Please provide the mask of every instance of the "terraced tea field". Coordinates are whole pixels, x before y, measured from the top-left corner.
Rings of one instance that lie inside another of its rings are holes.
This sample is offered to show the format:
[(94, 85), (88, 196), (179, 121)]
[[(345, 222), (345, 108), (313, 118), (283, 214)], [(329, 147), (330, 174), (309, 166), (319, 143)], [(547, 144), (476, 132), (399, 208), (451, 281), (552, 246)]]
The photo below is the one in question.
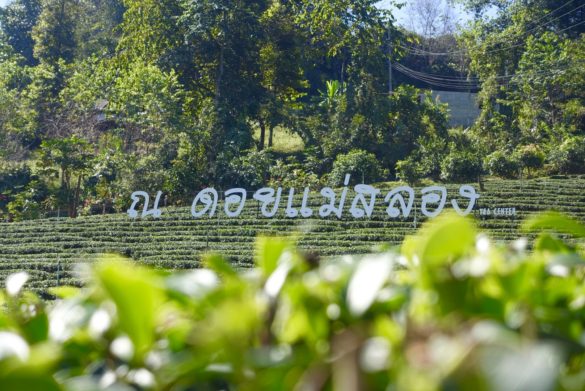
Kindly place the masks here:
[[(387, 204), (382, 201), (389, 188), (378, 197), (373, 216), (368, 219), (355, 220), (347, 211), (353, 197), (349, 194), (343, 219), (331, 218), (290, 219), (284, 216), (285, 192), (277, 217), (270, 219), (262, 217), (254, 200), (249, 200), (243, 213), (237, 218), (229, 219), (221, 212), (213, 218), (193, 219), (188, 208), (165, 208), (160, 219), (131, 220), (126, 214), (85, 217), (76, 219), (49, 219), (7, 224), (0, 224), (0, 282), (8, 274), (26, 269), (31, 275), (30, 287), (42, 291), (49, 287), (82, 283), (73, 270), (73, 265), (94, 260), (101, 254), (111, 252), (123, 254), (143, 263), (162, 268), (177, 269), (194, 268), (198, 266), (203, 255), (208, 252), (220, 252), (240, 268), (251, 265), (255, 237), (260, 234), (277, 235), (296, 233), (302, 249), (324, 255), (367, 253), (380, 244), (397, 244), (420, 225), (420, 198), (418, 191), (414, 209), (409, 219), (391, 219), (386, 212)], [(544, 178), (525, 181), (487, 181), (474, 212), (481, 228), (497, 240), (505, 241), (517, 238), (517, 229), (523, 218), (534, 212), (555, 209), (585, 221), (585, 178), (559, 179)], [(479, 208), (516, 208), (517, 216), (507, 217), (480, 216)], [(309, 204), (316, 209), (324, 201), (315, 191)], [(459, 185), (449, 185), (449, 200), (458, 193)], [(220, 203), (218, 211), (224, 209)]]

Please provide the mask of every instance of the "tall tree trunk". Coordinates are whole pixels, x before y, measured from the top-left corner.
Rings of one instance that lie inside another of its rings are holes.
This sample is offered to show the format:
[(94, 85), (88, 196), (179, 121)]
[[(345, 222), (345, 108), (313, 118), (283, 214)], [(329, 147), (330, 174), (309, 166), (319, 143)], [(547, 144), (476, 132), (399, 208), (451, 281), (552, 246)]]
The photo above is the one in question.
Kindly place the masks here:
[(80, 191), (81, 183), (82, 179), (82, 175), (79, 175), (78, 178), (74, 195), (73, 202), (70, 206), (70, 217), (76, 218), (77, 216), (77, 207), (79, 203)]
[(274, 127), (270, 126), (269, 131), (269, 135), (268, 146), (271, 147), (273, 146), (273, 141)]
[(260, 151), (264, 149), (266, 134), (266, 125), (263, 119), (262, 118), (259, 120), (260, 132), (260, 137), (258, 149)]
[(63, 171), (62, 190), (66, 198), (66, 202), (68, 217), (71, 217), (71, 190), (70, 175), (68, 171)]

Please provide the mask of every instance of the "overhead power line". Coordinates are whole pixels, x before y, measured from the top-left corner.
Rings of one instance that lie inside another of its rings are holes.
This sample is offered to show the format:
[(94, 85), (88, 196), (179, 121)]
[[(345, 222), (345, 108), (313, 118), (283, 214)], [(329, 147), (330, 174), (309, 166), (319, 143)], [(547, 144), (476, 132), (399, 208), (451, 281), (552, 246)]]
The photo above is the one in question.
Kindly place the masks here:
[[(432, 74), (416, 71), (401, 64), (393, 64), (393, 69), (412, 79), (424, 82), (429, 85), (446, 88), (460, 90), (480, 90), (482, 82), (478, 78), (468, 79), (449, 77)], [(509, 75), (499, 75), (494, 78), (500, 83), (507, 83), (513, 81), (514, 78), (521, 77), (527, 75), (542, 75), (540, 76), (552, 75), (560, 71), (566, 70), (570, 68), (570, 66), (565, 66), (563, 67), (557, 67), (553, 69), (530, 72), (519, 72)], [(585, 64), (585, 61), (578, 61), (579, 64)]]
[(393, 68), (397, 71), (413, 79), (418, 80), (430, 85), (452, 89), (465, 90), (476, 90), (480, 88), (480, 85), (476, 82), (443, 78), (435, 75), (419, 72), (411, 69), (401, 64), (394, 64)]
[(477, 78), (473, 78), (453, 77), (427, 73), (414, 70), (405, 66), (401, 64), (395, 64), (398, 66), (408, 70), (414, 74), (431, 79), (434, 79), (438, 81), (443, 81), (457, 83), (464, 83), (468, 84), (471, 83), (475, 83), (479, 80)]

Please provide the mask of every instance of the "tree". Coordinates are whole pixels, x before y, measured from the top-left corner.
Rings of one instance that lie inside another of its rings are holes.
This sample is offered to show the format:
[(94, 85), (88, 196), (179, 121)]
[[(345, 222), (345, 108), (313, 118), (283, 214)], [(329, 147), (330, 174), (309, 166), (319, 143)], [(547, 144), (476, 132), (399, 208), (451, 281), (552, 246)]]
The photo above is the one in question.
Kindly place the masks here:
[(353, 150), (346, 154), (339, 154), (333, 164), (333, 168), (329, 178), (332, 186), (340, 186), (344, 184), (344, 180), (347, 174), (351, 174), (351, 183), (357, 184), (360, 183), (370, 183), (377, 182), (383, 179), (383, 171), (378, 160), (374, 154), (361, 150)]
[(450, 1), (416, 0), (411, 2), (405, 7), (407, 18), (406, 24), (411, 30), (405, 32), (405, 37), (396, 49), (400, 56), (400, 64), (414, 71), (434, 75), (423, 79), (411, 73), (397, 72), (396, 79), (400, 84), (404, 83), (423, 88), (460, 91), (469, 85), (468, 91), (474, 90), (474, 84), (471, 80), (466, 83), (469, 69), (467, 56), (458, 43), (458, 36), (453, 5)]
[(128, 62), (140, 59), (147, 63), (153, 63), (167, 68), (171, 66), (176, 67), (187, 60), (179, 54), (183, 39), (182, 25), (177, 22), (183, 11), (180, 0), (122, 0), (125, 10), (120, 28), (122, 32), (118, 47), (118, 55)]
[(184, 131), (183, 112), (184, 90), (175, 71), (165, 72), (155, 65), (149, 65), (139, 60), (127, 65), (114, 60), (91, 58), (72, 66), (65, 88), (61, 92), (59, 97), (62, 114), (70, 125), (74, 134), (82, 135), (96, 143), (101, 134), (113, 131), (123, 137), (125, 151), (133, 151), (140, 143), (148, 151), (154, 149), (156, 144), (166, 135), (178, 134)]
[(0, 155), (11, 160), (20, 160), (26, 157), (27, 152), (25, 147), (31, 143), (34, 138), (37, 125), (37, 113), (27, 92), (27, 90), (31, 82), (31, 73), (30, 69), (21, 67), (23, 60), (21, 56), (13, 56), (0, 62)]
[(498, 5), (497, 17), (486, 20), (477, 19), (472, 27), (464, 32), (462, 39), (469, 52), (471, 70), (478, 75), (482, 82), (482, 89), (479, 96), (479, 101), (482, 111), (474, 130), (480, 135), (489, 147), (488, 153), (498, 149), (505, 150), (514, 148), (520, 144), (549, 144), (551, 148), (577, 129), (582, 121), (582, 115), (575, 115), (583, 105), (583, 83), (582, 72), (576, 71), (582, 68), (583, 54), (582, 41), (579, 37), (584, 30), (585, 12), (579, 1), (570, 1), (560, 5), (557, 1), (538, 0), (529, 2), (516, 2), (468, 1), (463, 3), (476, 9), (479, 15), (488, 5)]
[(259, 57), (263, 32), (260, 19), (267, 6), (267, 2), (263, 0), (244, 2), (230, 0), (214, 1), (187, 1), (180, 21), (185, 30), (185, 38), (198, 78), (202, 93), (202, 102), (200, 115), (208, 117), (200, 125), (199, 130), (205, 137), (208, 142), (206, 149), (209, 171), (214, 178), (219, 174), (216, 172), (218, 159), (230, 160), (240, 152), (252, 146), (252, 132), (249, 119), (256, 117), (259, 109), (259, 102), (263, 102), (266, 92), (262, 85)]
[[(574, 26), (568, 34), (572, 37), (578, 37), (581, 33), (585, 31), (585, 26), (578, 24), (585, 19), (585, 10), (581, 8), (582, 0), (569, 0), (560, 5), (558, 0), (542, 0), (520, 1), (494, 0), (454, 0), (455, 3), (462, 4), (468, 11), (472, 11), (475, 15), (476, 22), (485, 21), (480, 24), (494, 24), (505, 28), (508, 23), (512, 22), (520, 24), (532, 24), (531, 27), (537, 24), (535, 30), (542, 31), (548, 29), (554, 29), (561, 30), (570, 26)], [(486, 12), (495, 12), (498, 16), (495, 18), (484, 18)], [(547, 15), (554, 15), (554, 18), (546, 18)]]
[(0, 217), (4, 217), (6, 213), (8, 204), (14, 200), (16, 195), (17, 195), (21, 192), (25, 191), (27, 185), (34, 179), (30, 167), (25, 164), (18, 164), (10, 163), (0, 160)]
[(527, 141), (547, 141), (559, 145), (566, 137), (579, 133), (585, 133), (582, 127), (584, 117), (576, 107), (583, 107), (585, 80), (582, 69), (585, 58), (585, 37), (574, 40), (560, 38), (555, 33), (547, 32), (538, 38), (530, 37), (527, 43), (526, 50), (519, 61), (517, 75), (512, 78), (511, 82), (515, 88), (510, 92), (510, 99), (518, 117), (518, 127)]
[(82, 188), (83, 180), (86, 176), (91, 165), (93, 156), (90, 151), (89, 144), (84, 140), (75, 136), (67, 138), (48, 140), (43, 141), (39, 153), (39, 163), (42, 168), (50, 172), (56, 169), (60, 180), (60, 194), (67, 207), (69, 217), (76, 217)]
[(114, 177), (115, 184), (98, 182), (101, 194), (105, 194), (104, 189), (122, 189), (127, 192), (140, 188), (156, 188), (168, 191), (171, 199), (187, 196), (204, 176), (204, 155), (202, 151), (206, 143), (202, 136), (194, 130), (196, 119), (188, 117), (191, 112), (184, 110), (188, 100), (184, 87), (178, 80), (178, 74), (173, 71), (166, 72), (156, 65), (146, 63), (138, 58), (132, 63), (126, 64), (118, 59), (102, 59), (92, 58), (76, 64), (60, 97), (62, 115), (75, 134), (99, 146), (99, 155), (112, 159), (118, 152), (124, 156), (118, 169), (126, 174)]
[(377, 147), (377, 156), (381, 158), (385, 167), (393, 169), (396, 162), (404, 159), (419, 149), (422, 141), (435, 138), (448, 139), (447, 126), (447, 116), (445, 106), (439, 105), (415, 88), (407, 86), (400, 86), (390, 98), (390, 118), (388, 130), (381, 135), (382, 140)]
[[(384, 155), (380, 146), (388, 128), (388, 121), (392, 103), (388, 100), (388, 29), (393, 41), (398, 41), (402, 35), (392, 23), (391, 15), (376, 7), (376, 2), (367, 0), (349, 1), (298, 1), (293, 3), (296, 22), (307, 37), (307, 55), (313, 70), (307, 72), (307, 79), (311, 82), (310, 97), (305, 100), (307, 104), (296, 120), (294, 130), (303, 137), (305, 144), (319, 149), (323, 159), (330, 165), (338, 153), (346, 153), (356, 148), (375, 153), (379, 158)], [(384, 167), (390, 168), (384, 160)]]
[(485, 165), (490, 174), (500, 176), (498, 177), (512, 179), (517, 178), (520, 172), (520, 164), (510, 152), (498, 150), (491, 154), (486, 157), (485, 161)]
[(61, 60), (67, 62), (71, 62), (74, 58), (77, 47), (77, 43), (75, 39), (76, 22), (78, 13), (79, 3), (73, 0), (44, 0), (42, 10), (37, 23), (33, 29), (32, 35), (35, 41), (34, 50), (34, 55), (39, 61), (54, 64)]
[(441, 178), (446, 181), (458, 183), (475, 181), (477, 180), (481, 188), (481, 180), (480, 178), (483, 172), (483, 167), (481, 157), (471, 151), (461, 151), (453, 148), (443, 161), (441, 165)]
[(519, 146), (515, 152), (514, 150), (514, 155), (516, 159), (520, 164), (522, 168), (526, 170), (529, 176), (535, 170), (542, 168), (544, 164), (545, 159), (545, 155), (539, 146), (534, 144)]
[(581, 136), (579, 137), (569, 137), (556, 149), (551, 152), (549, 156), (552, 167), (556, 172), (563, 174), (581, 174), (585, 173), (585, 137)]
[(260, 131), (259, 150), (264, 149), (266, 142), (266, 133), (268, 129), (268, 147), (273, 146), (273, 131), (276, 126), (282, 124), (292, 126), (291, 122), (292, 111), (301, 107), (299, 99), (306, 95), (309, 84), (305, 78), (304, 71), (306, 64), (306, 57), (303, 53), (304, 33), (294, 24), (294, 15), (291, 8), (280, 2), (274, 2), (263, 14), (260, 20), (263, 33), (259, 54), (260, 70), (262, 77), (261, 84), (265, 92), (257, 114)]
[(406, 8), (409, 21), (408, 21), (410, 29), (418, 34), (427, 40), (433, 37), (453, 33), (455, 28), (454, 23), (454, 15), (449, 3), (443, 1), (423, 0), (416, 0), (408, 3)]
[(420, 166), (420, 162), (412, 158), (406, 158), (408, 159), (398, 161), (396, 164), (396, 177), (400, 180), (410, 185), (413, 185), (422, 178), (422, 175)]
[(5, 7), (0, 9), (0, 30), (4, 35), (8, 44), (14, 49), (14, 51), (24, 57), (27, 65), (34, 65), (36, 61), (33, 54), (34, 42), (32, 35), (32, 31), (38, 20), (41, 10), (41, 0), (13, 0)]
[(117, 47), (120, 34), (119, 26), (122, 22), (125, 8), (121, 0), (79, 0), (79, 10), (75, 28), (76, 50), (76, 57), (80, 59), (85, 59), (92, 56), (107, 57), (113, 56)]

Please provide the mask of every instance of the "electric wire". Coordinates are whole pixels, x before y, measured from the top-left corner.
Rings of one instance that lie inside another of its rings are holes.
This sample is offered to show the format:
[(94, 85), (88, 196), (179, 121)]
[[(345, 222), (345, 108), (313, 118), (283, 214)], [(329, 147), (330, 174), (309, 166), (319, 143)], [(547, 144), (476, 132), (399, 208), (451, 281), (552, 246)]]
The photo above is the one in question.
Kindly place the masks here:
[[(449, 79), (426, 73), (416, 71), (401, 64), (394, 64), (392, 68), (408, 77), (425, 83), (430, 85), (452, 89), (465, 90), (479, 90), (483, 82), (479, 81), (465, 80), (461, 80), (457, 81), (453, 78)], [(526, 76), (541, 75), (551, 75), (571, 69), (571, 65), (557, 68), (553, 69), (528, 72), (519, 72), (509, 75), (501, 75), (494, 77), (501, 84), (518, 82), (516, 79)], [(579, 64), (585, 64), (585, 61), (578, 61)]]
[(479, 84), (472, 82), (456, 82), (452, 80), (445, 80), (435, 77), (430, 77), (421, 72), (418, 72), (411, 69), (400, 64), (394, 64), (393, 69), (413, 79), (425, 82), (425, 83), (430, 85), (452, 89), (467, 90), (476, 90), (480, 88)]

